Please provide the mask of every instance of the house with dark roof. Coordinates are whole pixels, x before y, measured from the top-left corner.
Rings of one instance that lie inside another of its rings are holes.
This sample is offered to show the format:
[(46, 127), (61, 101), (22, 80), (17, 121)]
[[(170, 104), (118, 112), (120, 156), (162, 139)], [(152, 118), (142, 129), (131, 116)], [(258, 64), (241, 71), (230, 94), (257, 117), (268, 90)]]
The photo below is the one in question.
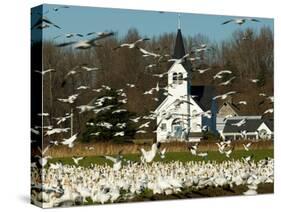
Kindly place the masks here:
[(274, 134), (273, 125), (273, 120), (268, 119), (264, 119), (260, 116), (240, 116), (236, 117), (228, 118), (225, 124), (224, 128), (221, 133), (226, 138), (224, 139), (241, 140), (239, 139), (254, 140), (260, 139), (264, 140), (273, 139)]
[(225, 125), (226, 121), (228, 117), (236, 117), (240, 115), (240, 110), (232, 101), (232, 99), (228, 99), (227, 101), (223, 102), (223, 104), (219, 107), (217, 115), (216, 124), (216, 128), (218, 131), (222, 131)]
[[(157, 128), (156, 133), (158, 142), (181, 141), (200, 141), (203, 136), (203, 130), (207, 130), (216, 131), (216, 120), (217, 108), (216, 101), (212, 99), (215, 95), (215, 89), (211, 86), (192, 86), (191, 81), (192, 66), (189, 60), (185, 60), (184, 62), (172, 64), (168, 72), (168, 90), (166, 93), (166, 97), (155, 110), (155, 114), (157, 114)], [(186, 55), (183, 40), (180, 27), (178, 29), (175, 44), (173, 56), (174, 59), (179, 59)]]

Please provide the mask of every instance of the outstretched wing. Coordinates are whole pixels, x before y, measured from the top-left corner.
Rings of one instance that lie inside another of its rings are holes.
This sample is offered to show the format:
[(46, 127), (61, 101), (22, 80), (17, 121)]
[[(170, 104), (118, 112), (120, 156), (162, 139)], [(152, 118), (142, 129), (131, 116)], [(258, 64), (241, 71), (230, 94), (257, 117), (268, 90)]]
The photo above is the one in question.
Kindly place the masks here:
[(76, 43), (76, 41), (72, 41), (70, 42), (66, 42), (59, 44), (56, 45), (56, 47), (63, 47), (71, 45), (75, 43)]
[(222, 23), (222, 25), (228, 24), (229, 23), (233, 21), (233, 19), (229, 19), (231, 20), (228, 20)]
[(105, 156), (104, 155), (105, 159), (112, 161), (114, 163), (118, 162), (117, 161), (117, 159), (113, 157), (109, 156)]

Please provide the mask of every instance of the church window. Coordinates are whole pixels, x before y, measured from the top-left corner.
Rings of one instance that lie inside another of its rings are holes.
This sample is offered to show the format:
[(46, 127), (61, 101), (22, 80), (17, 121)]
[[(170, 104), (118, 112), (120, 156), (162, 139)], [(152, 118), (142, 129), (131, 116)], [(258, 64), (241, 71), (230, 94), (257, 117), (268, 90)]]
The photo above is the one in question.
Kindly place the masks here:
[(167, 127), (166, 123), (162, 123), (160, 128), (161, 128), (162, 131), (166, 131)]
[(176, 84), (177, 82), (177, 73), (173, 73), (172, 78), (173, 76), (173, 83)]
[(178, 80), (177, 78), (178, 84), (182, 84), (183, 82), (183, 74), (182, 73), (178, 73)]
[(175, 72), (172, 74), (173, 84), (182, 84), (183, 82), (183, 73), (177, 73)]
[[(198, 125), (197, 120), (198, 119), (193, 119), (192, 122), (192, 129), (195, 130), (197, 129), (197, 123)], [(192, 112), (192, 116), (194, 117), (197, 116), (197, 110), (194, 109)]]

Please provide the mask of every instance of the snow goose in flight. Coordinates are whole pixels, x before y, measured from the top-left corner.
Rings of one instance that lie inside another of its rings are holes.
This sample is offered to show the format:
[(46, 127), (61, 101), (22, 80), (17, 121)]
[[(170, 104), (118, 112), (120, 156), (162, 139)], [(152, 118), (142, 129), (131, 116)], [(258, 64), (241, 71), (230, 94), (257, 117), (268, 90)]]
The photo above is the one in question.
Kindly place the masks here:
[(135, 84), (126, 83), (128, 84), (125, 85), (131, 88), (134, 88), (135, 86)]
[(99, 89), (92, 89), (92, 91), (99, 93), (104, 89), (101, 88), (97, 88)]
[(59, 142), (56, 140), (52, 140), (50, 141), (49, 142), (49, 143), (55, 146), (58, 146)]
[(64, 87), (67, 82), (68, 78), (71, 77), (72, 77), (77, 74), (81, 72), (78, 70), (80, 67), (81, 66), (76, 66), (73, 68), (69, 71), (68, 71), (64, 77), (64, 78), (61, 84), (61, 87)]
[(67, 42), (56, 45), (58, 47), (63, 47), (71, 45), (76, 49), (89, 49), (93, 47), (101, 47), (101, 46), (97, 41), (105, 38), (114, 34), (115, 33), (112, 33), (106, 36), (100, 36), (90, 39), (83, 40), (77, 41), (75, 41)]
[(57, 12), (61, 9), (66, 9), (71, 7), (67, 6), (58, 6), (60, 7), (55, 7), (54, 6), (53, 11)]
[(111, 156), (103, 156), (104, 158), (113, 162), (113, 170), (115, 171), (119, 171), (122, 167), (122, 162), (123, 156), (121, 154), (123, 150), (121, 150), (118, 152), (118, 156), (115, 158)]
[(51, 156), (44, 156), (49, 149), (50, 147), (50, 145), (48, 145), (43, 151), (39, 146), (38, 149), (41, 155), (35, 155), (35, 158), (39, 158), (38, 159), (39, 164), (43, 167), (47, 164), (49, 159), (53, 159), (52, 158)]
[(127, 125), (127, 123), (125, 122), (123, 123), (117, 123), (116, 126), (117, 127), (120, 129), (124, 129)]
[(269, 109), (268, 109), (263, 113), (264, 115), (268, 113), (273, 113), (275, 111), (273, 110), (275, 109), (271, 108)]
[(224, 86), (228, 85), (237, 77), (234, 77), (236, 76), (232, 77), (228, 80), (219, 84), (219, 85)]
[(54, 128), (50, 130), (48, 130), (45, 134), (45, 136), (49, 135), (48, 136), (55, 134), (64, 133), (62, 132), (67, 132), (71, 129), (69, 128)]
[(197, 71), (201, 74), (202, 74), (210, 70), (210, 68), (205, 68), (207, 69), (199, 69), (195, 70)]
[(61, 117), (54, 117), (52, 118), (58, 122), (56, 124), (58, 125), (64, 122), (68, 119), (71, 118), (71, 114), (67, 114), (69, 113), (65, 114), (65, 116)]
[(66, 145), (70, 148), (72, 148), (74, 145), (74, 141), (77, 139), (78, 133), (77, 133), (72, 136), (66, 139), (63, 139), (62, 143), (61, 141), (61, 144)]
[(244, 149), (247, 151), (249, 151), (249, 147), (250, 147), (252, 143), (250, 142), (246, 144), (243, 144)]
[(223, 25), (233, 22), (236, 24), (241, 25), (245, 23), (246, 21), (259, 22), (261, 22), (257, 19), (251, 18), (234, 18), (236, 19), (231, 19), (224, 22), (221, 24)]
[(135, 134), (144, 134), (148, 132), (144, 130), (139, 130), (135, 132), (137, 133)]
[(271, 100), (269, 101), (273, 103), (274, 101), (274, 97), (273, 96), (268, 96), (267, 99)]
[(58, 47), (63, 47), (71, 45), (74, 45), (72, 46), (76, 49), (80, 49), (82, 50), (86, 49), (89, 49), (93, 47), (99, 47), (103, 46), (96, 42), (96, 39), (95, 39), (90, 39), (92, 40), (87, 40), (73, 41), (62, 43), (55, 45)]
[(223, 100), (227, 98), (229, 96), (238, 93), (235, 91), (230, 91), (224, 94), (213, 97), (213, 100), (220, 98)]
[(125, 134), (125, 132), (123, 131), (119, 132), (116, 132), (113, 136), (115, 137), (120, 136), (124, 136)]
[(153, 88), (149, 90), (144, 92), (143, 94), (146, 95), (152, 95), (154, 90), (154, 88)]
[(53, 40), (57, 40), (56, 39), (61, 37), (64, 36), (66, 38), (71, 38), (76, 36), (79, 37), (83, 37), (83, 35), (79, 33), (66, 33), (64, 34), (58, 35), (53, 38)]
[(247, 105), (247, 102), (245, 101), (239, 101), (238, 104), (240, 105), (244, 104), (242, 105)]
[(57, 25), (55, 24), (51, 21), (45, 16), (41, 16), (43, 17), (40, 17), (38, 21), (33, 25), (31, 29), (40, 29), (47, 28), (51, 26), (53, 26), (59, 29), (62, 29)]
[(254, 83), (258, 83), (259, 81), (259, 79), (249, 79), (250, 82)]
[(173, 58), (168, 60), (168, 62), (174, 62), (174, 64), (180, 64), (184, 62), (186, 58), (187, 58), (191, 55), (188, 53), (186, 54), (182, 57), (178, 59)]
[(49, 159), (53, 159), (52, 158), (51, 156), (43, 156), (35, 155), (36, 159), (37, 157), (38, 159), (39, 164), (43, 167), (47, 165)]
[(79, 161), (84, 159), (84, 157), (72, 157), (72, 159), (77, 166), (79, 165)]
[(33, 128), (31, 128), (31, 133), (33, 133), (37, 135), (41, 134), (40, 133), (39, 131)]
[(99, 136), (101, 132), (96, 132), (94, 133), (89, 134), (92, 136)]
[(146, 65), (145, 68), (146, 71), (151, 69), (155, 67), (158, 67), (158, 64), (148, 64), (150, 65)]
[(117, 109), (113, 111), (112, 110), (112, 114), (120, 113), (128, 111), (125, 109)]
[(138, 123), (141, 117), (138, 117), (130, 119), (130, 121), (135, 122), (133, 123)]
[(166, 148), (164, 148), (164, 149), (160, 151), (160, 158), (163, 159), (167, 156), (165, 155), (166, 151)]
[(124, 43), (114, 48), (113, 49), (113, 50), (117, 50), (117, 49), (125, 47), (128, 48), (133, 49), (131, 48), (136, 48), (138, 44), (151, 39), (147, 38), (142, 38), (140, 39), (139, 39), (136, 41), (132, 43)]
[(43, 71), (36, 70), (33, 72), (39, 73), (43, 75), (44, 75), (51, 72), (55, 72), (55, 69), (48, 69), (46, 70), (41, 70)]
[(157, 53), (150, 52), (142, 48), (138, 47), (136, 48), (139, 49), (139, 50), (142, 54), (143, 57), (149, 57), (150, 56), (155, 58), (160, 57), (162, 56), (159, 54), (155, 54)]
[(79, 95), (80, 94), (74, 94), (72, 95), (71, 95), (67, 98), (66, 99), (60, 98), (56, 99), (59, 101), (65, 103), (73, 104)]
[(81, 66), (82, 69), (88, 72), (101, 70), (101, 68), (95, 67), (93, 67)]
[(242, 156), (242, 160), (246, 163), (250, 163), (250, 162), (253, 158), (253, 153), (252, 155), (245, 157), (247, 156), (243, 157)]
[(223, 71), (219, 71), (215, 76), (214, 74), (213, 79), (217, 79), (217, 78), (221, 79), (223, 76), (221, 75), (226, 74), (230, 74), (233, 72), (229, 70), (221, 70)]
[(115, 33), (111, 31), (112, 32), (91, 32), (86, 34), (86, 36), (94, 35), (98, 35), (97, 36), (99, 39), (109, 37), (109, 36), (113, 36)]
[(232, 124), (230, 125), (240, 127), (245, 124), (247, 120), (246, 119), (242, 119), (242, 120)]
[(44, 113), (39, 113), (36, 115), (43, 117), (48, 117), (49, 115), (49, 113), (46, 113), (42, 112)]
[(233, 152), (234, 148), (233, 146), (232, 148), (231, 148), (228, 150), (224, 151), (225, 156), (228, 158), (229, 158), (231, 153)]
[(95, 108), (95, 106), (87, 105), (82, 105), (75, 107), (80, 110), (79, 112), (80, 114), (86, 112), (93, 111)]
[(162, 78), (169, 73), (167, 72), (160, 74), (154, 74), (151, 76), (159, 77), (157, 78)]
[(89, 88), (91, 87), (82, 85), (78, 87), (77, 86), (76, 90), (84, 90), (91, 89)]
[(147, 128), (149, 127), (150, 122), (147, 122), (143, 124), (138, 127), (138, 129)]
[(148, 163), (152, 162), (155, 157), (157, 152), (161, 145), (161, 143), (154, 143), (153, 145), (152, 143), (151, 149), (147, 151), (142, 148), (140, 150), (142, 155), (141, 157), (141, 161), (144, 162)]

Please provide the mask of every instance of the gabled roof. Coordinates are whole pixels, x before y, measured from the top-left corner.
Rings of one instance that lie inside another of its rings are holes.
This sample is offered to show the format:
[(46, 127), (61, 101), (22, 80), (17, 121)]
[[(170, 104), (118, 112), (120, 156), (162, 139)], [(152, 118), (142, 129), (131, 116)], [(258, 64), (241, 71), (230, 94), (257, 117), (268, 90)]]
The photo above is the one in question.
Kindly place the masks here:
[(202, 108), (202, 110), (206, 111), (211, 109), (212, 104), (213, 100), (214, 95), (215, 97), (215, 88), (212, 86), (201, 86), (197, 85), (195, 86), (191, 86), (191, 96), (195, 96), (193, 98), (196, 103)]
[(274, 131), (274, 123), (273, 119), (265, 119), (264, 122), (268, 128), (272, 131)]
[[(215, 95), (215, 88), (212, 86), (201, 86), (195, 85), (197, 86), (191, 86), (191, 96), (193, 96), (193, 98), (192, 98), (197, 105), (204, 111), (212, 110), (211, 109), (212, 103), (213, 99), (212, 99)], [(165, 105), (169, 98), (169, 96), (162, 101), (163, 102), (159, 101), (159, 105), (157, 105), (156, 111), (158, 110)], [(160, 93), (162, 92), (159, 92), (159, 96), (164, 96)]]
[[(154, 110), (156, 111), (160, 110), (166, 103), (167, 102), (169, 98), (167, 96), (158, 106), (157, 104), (157, 108)], [(162, 94), (162, 96), (163, 96), (163, 95)], [(159, 102), (160, 102), (160, 101), (159, 100)]]
[(265, 123), (268, 128), (272, 131), (273, 131), (273, 124), (270, 123), (274, 123), (269, 120), (259, 119), (246, 119), (246, 123), (243, 125), (239, 127), (231, 125), (237, 123), (243, 119), (243, 118), (239, 119), (228, 119), (225, 124), (225, 126), (223, 130), (224, 133), (228, 133), (239, 132), (246, 130), (248, 132), (256, 132), (259, 127), (262, 123)]
[(233, 110), (233, 112), (237, 114), (238, 115), (240, 115), (240, 109), (237, 107), (238, 106), (230, 102), (224, 102), (221, 106), (218, 111), (219, 114), (220, 112), (220, 111), (223, 107), (228, 106)]

